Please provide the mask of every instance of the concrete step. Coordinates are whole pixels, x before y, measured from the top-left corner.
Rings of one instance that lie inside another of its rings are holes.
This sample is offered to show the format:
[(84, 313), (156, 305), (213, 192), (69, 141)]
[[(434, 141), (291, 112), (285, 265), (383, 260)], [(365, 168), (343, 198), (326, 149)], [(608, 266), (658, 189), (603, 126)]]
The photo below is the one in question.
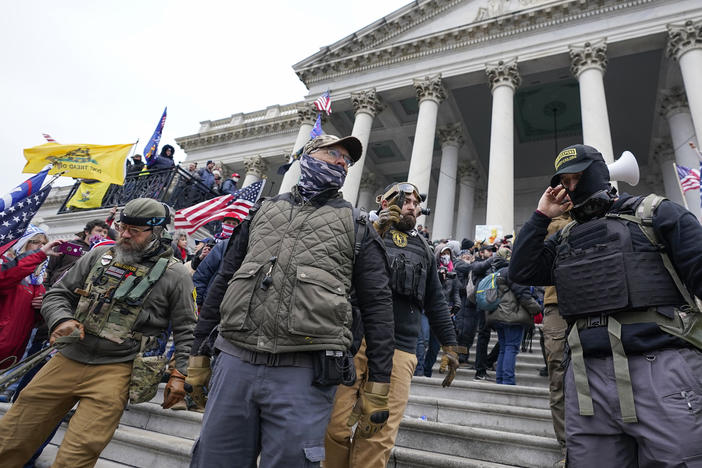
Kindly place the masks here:
[(520, 434), (425, 421), (404, 418), (396, 442), (397, 447), (415, 448), (421, 447), (423, 451), (438, 454), (451, 454), (451, 456), (482, 460), (488, 460), (492, 463), (504, 464), (532, 468), (539, 468), (551, 466), (560, 458), (560, 447), (554, 438), (541, 437), (534, 435)]
[(510, 468), (515, 465), (507, 465), (488, 462), (482, 460), (478, 460), (430, 452), (403, 447), (396, 447), (393, 450), (392, 455), (387, 466), (389, 468)]
[[(37, 459), (35, 464), (36, 468), (50, 468), (53, 463), (58, 452), (58, 445), (49, 444), (42, 452), (41, 456)], [(127, 465), (110, 461), (100, 458), (93, 467), (98, 468), (120, 468), (131, 467), (131, 465)]]
[(546, 409), (530, 408), (480, 402), (444, 399), (411, 395), (404, 416), (410, 419), (424, 419), (428, 421), (525, 434), (531, 434), (544, 437), (555, 438), (550, 410)]
[[(548, 387), (549, 384), (548, 377), (541, 377), (537, 372), (521, 371), (518, 369), (514, 376), (518, 385), (541, 387)], [(456, 374), (455, 380), (463, 380), (461, 381), (473, 380), (476, 371), (467, 368), (459, 367)], [(439, 377), (443, 378), (444, 374), (439, 373), (439, 365), (435, 365), (432, 369), (432, 377)], [(496, 371), (487, 371), (489, 379), (494, 382), (496, 377)]]
[(151, 402), (142, 403), (137, 405), (129, 405), (125, 411), (120, 421), (121, 425), (127, 426), (177, 437), (187, 439), (194, 441), (199, 435), (202, 423), (203, 414), (192, 411), (177, 411), (170, 409), (162, 409), (159, 403), (155, 403), (153, 399)]
[(445, 388), (441, 387), (442, 378), (413, 377), (410, 391), (410, 395), (429, 397), (440, 399), (448, 399), (477, 402), (485, 404), (497, 404), (532, 408), (549, 409), (548, 389), (544, 387), (538, 387), (502, 385), (487, 381), (471, 381), (455, 380), (450, 387)]

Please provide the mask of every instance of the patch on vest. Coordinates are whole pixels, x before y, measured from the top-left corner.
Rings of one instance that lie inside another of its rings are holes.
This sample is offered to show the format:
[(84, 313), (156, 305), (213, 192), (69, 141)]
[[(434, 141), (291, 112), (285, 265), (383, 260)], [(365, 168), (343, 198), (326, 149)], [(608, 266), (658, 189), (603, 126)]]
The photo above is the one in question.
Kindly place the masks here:
[(392, 239), (395, 245), (401, 248), (403, 248), (407, 246), (408, 242), (408, 235), (405, 233), (395, 230), (391, 230), (390, 232), (392, 236)]
[(127, 270), (118, 267), (114, 264), (108, 268), (105, 272), (105, 274), (112, 276), (116, 278), (121, 279), (124, 274), (125, 274)]
[(115, 261), (114, 266), (120, 268), (134, 272), (135, 272), (139, 269), (138, 268), (134, 266), (121, 263)]
[(108, 253), (102, 256), (100, 261), (103, 266), (106, 265), (107, 265), (112, 261), (113, 257), (113, 256)]

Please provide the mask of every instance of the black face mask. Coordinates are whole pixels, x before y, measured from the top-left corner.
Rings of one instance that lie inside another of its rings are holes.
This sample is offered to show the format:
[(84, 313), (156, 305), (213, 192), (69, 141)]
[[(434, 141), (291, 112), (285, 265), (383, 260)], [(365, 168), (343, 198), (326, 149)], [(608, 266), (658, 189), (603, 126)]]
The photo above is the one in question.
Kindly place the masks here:
[(575, 205), (579, 205), (583, 203), (594, 194), (601, 191), (608, 191), (610, 187), (609, 181), (610, 175), (606, 165), (603, 160), (595, 160), (583, 171), (574, 191), (570, 191), (566, 189), (571, 201)]
[(570, 211), (573, 218), (579, 223), (583, 223), (595, 218), (604, 216), (604, 215), (611, 207), (616, 197), (616, 189), (610, 186), (609, 190), (602, 190), (593, 194), (580, 204), (574, 206)]

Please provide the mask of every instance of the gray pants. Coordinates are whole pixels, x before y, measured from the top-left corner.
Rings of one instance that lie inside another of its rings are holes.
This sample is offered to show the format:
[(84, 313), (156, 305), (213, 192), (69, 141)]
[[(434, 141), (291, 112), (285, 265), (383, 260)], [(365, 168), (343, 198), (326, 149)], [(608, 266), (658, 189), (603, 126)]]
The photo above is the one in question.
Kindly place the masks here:
[(221, 352), (213, 369), (211, 387), (200, 436), (194, 447), (191, 468), (246, 467), (255, 468), (260, 453), (260, 468), (279, 467), (318, 467), (324, 458), (324, 436), (332, 408), (336, 386), (320, 388), (311, 385), (313, 369), (309, 367), (271, 367), (243, 362), (240, 358)]
[(627, 468), (644, 467), (658, 468), (685, 467), (702, 467), (702, 353), (694, 349), (669, 349), (655, 351), (642, 355), (632, 355), (628, 359), (638, 423), (622, 423), (612, 361), (611, 357), (585, 359), (594, 408), (594, 416), (580, 416), (571, 364), (568, 368), (565, 381), (567, 447), (569, 467)]

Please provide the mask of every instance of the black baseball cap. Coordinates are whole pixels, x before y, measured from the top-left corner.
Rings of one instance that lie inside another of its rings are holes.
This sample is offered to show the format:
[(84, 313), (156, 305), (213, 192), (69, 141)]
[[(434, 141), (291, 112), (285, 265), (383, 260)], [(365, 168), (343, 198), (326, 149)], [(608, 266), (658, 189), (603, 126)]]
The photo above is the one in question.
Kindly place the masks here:
[(596, 149), (590, 146), (580, 144), (576, 144), (563, 149), (557, 156), (554, 163), (556, 171), (551, 180), (551, 186), (554, 187), (560, 184), (560, 175), (576, 173), (584, 171), (589, 167), (592, 162), (597, 160), (604, 161), (602, 154)]

